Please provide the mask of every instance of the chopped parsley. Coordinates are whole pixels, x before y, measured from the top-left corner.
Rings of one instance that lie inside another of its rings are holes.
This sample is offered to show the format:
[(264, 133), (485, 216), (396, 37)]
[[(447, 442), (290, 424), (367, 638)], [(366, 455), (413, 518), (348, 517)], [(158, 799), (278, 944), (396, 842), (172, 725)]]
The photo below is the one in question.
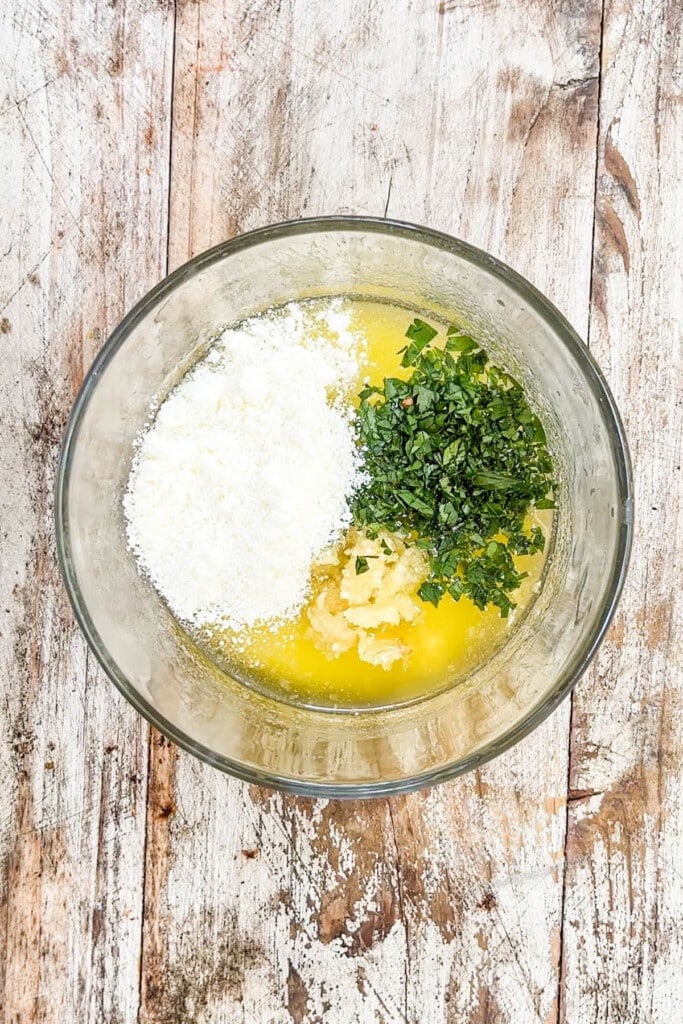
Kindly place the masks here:
[(420, 352), (431, 342), (438, 332), (428, 324), (417, 317), (406, 331), (406, 337), (410, 340), (410, 344), (402, 350), (403, 356), (401, 363), (402, 367), (407, 367), (415, 365)]
[[(456, 600), (466, 594), (480, 610), (494, 604), (505, 618), (514, 604), (510, 597), (527, 574), (517, 572), (513, 556), (541, 551), (546, 540), (539, 526), (526, 530), (525, 519), (531, 508), (552, 508), (553, 464), (541, 422), (530, 409), (519, 382), (492, 363), (474, 338), (450, 326), (443, 347), (430, 345), (439, 332), (416, 318), (406, 333), (409, 343), (402, 351), (402, 366), (411, 368), (409, 379), (385, 378), (381, 387), (367, 386), (360, 394), (360, 437), (369, 481), (356, 493), (353, 504), (354, 520), (373, 537), (383, 528), (404, 533), (429, 554), (430, 574), (417, 592), (422, 599), (437, 606), (446, 592)], [(356, 574), (368, 571), (367, 560), (356, 558)]]
[[(355, 560), (355, 572), (357, 576), (369, 571), (370, 566), (369, 565), (368, 559), (375, 559), (379, 558), (379, 555), (369, 555), (365, 556), (357, 556)], [(385, 550), (385, 553), (391, 553), (390, 549), (382, 541), (382, 545)]]

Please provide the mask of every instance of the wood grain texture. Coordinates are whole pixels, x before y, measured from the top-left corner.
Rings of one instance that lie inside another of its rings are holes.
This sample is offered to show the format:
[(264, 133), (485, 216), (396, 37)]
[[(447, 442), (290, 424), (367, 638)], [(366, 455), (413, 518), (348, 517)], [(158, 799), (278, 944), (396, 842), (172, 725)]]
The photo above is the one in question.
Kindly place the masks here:
[[(8, 1024), (621, 1024), (676, 1024), (683, 1016), (681, 759), (683, 747), (681, 440), (683, 433), (682, 305), (683, 123), (680, 4), (667, 0), (428, 0), (354, 0), (336, 5), (304, 0), (96, 0), (7, 0), (0, 13), (0, 160), (5, 188), (0, 224), (0, 1020)], [(312, 801), (268, 793), (221, 776), (148, 730), (102, 677), (73, 623), (55, 566), (51, 500), (57, 445), (83, 371), (124, 310), (171, 267), (236, 232), (288, 217), (355, 212), (410, 219), (460, 235), (507, 260), (551, 297), (592, 345), (625, 414), (635, 462), (639, 529), (628, 588), (610, 636), (572, 704), (566, 704), (532, 736), (484, 770), (426, 793), (367, 804)]]
[(0, 227), (0, 414), (3, 423), (0, 456), (0, 667), (0, 1019), (12, 1024), (88, 1021), (126, 1022), (135, 1019), (138, 1002), (148, 730), (96, 668), (75, 625), (56, 567), (52, 514), (52, 494), (57, 452), (67, 415), (85, 369), (120, 316), (165, 270), (172, 20), (162, 5), (131, 1), (124, 8), (116, 5), (11, 1), (2, 5), (0, 118), (3, 197)]
[[(532, 738), (481, 773), (424, 795), (377, 803), (341, 805), (268, 795), (222, 777), (157, 739), (151, 762), (141, 1021), (166, 1024), (187, 1019), (199, 1022), (336, 1022), (551, 1021), (557, 1017), (569, 707), (565, 707)], [(180, 4), (177, 21), (170, 217), (171, 265), (239, 231), (287, 217), (351, 211), (401, 217), (450, 230), (508, 259), (554, 298), (586, 333), (592, 240), (600, 28), (599, 6), (525, 7), (525, 17), (501, 4), (427, 6), (351, 3), (334, 10), (319, 4), (249, 2), (237, 13), (231, 3)]]
[(683, 802), (681, 796), (681, 760), (683, 749), (683, 521), (681, 471), (683, 460), (683, 9), (676, 2), (634, 4), (612, 0), (605, 4), (594, 264), (590, 333), (590, 346), (607, 374), (625, 418), (635, 470), (637, 530), (630, 574), (616, 620), (591, 672), (575, 694), (571, 751), (571, 788), (576, 798), (569, 805), (565, 918), (563, 941), (563, 1022), (596, 1021), (617, 1024), (683, 1020), (683, 940), (679, 926), (683, 909)]

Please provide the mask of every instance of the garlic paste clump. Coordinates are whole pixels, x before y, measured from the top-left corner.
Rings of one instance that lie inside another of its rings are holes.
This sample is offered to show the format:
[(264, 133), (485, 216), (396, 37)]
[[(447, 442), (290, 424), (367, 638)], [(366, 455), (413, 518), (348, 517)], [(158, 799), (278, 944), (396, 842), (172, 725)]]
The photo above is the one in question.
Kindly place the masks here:
[(325, 553), (314, 568), (314, 591), (317, 595), (309, 607), (307, 613), (310, 626), (309, 638), (330, 657), (336, 657), (356, 646), (360, 660), (388, 669), (396, 660), (407, 658), (412, 650), (405, 640), (394, 635), (402, 623), (411, 623), (422, 613), (423, 605), (415, 593), (429, 572), (428, 558), (423, 551), (407, 544), (400, 535), (383, 530), (374, 539), (353, 528), (340, 546)]

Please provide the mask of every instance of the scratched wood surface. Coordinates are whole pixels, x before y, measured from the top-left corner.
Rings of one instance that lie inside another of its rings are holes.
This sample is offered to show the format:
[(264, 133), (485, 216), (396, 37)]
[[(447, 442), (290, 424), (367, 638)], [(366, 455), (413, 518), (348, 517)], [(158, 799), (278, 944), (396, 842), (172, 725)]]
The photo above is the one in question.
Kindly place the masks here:
[[(4, 191), (0, 215), (0, 1015), (5, 1024), (317, 1024), (552, 1024), (675, 1024), (683, 1018), (683, 806), (680, 794), (683, 735), (681, 446), (683, 431), (682, 307), (683, 121), (680, 5), (673, 0), (463, 0), (326, 4), (309, 0), (176, 0), (5, 0), (0, 13), (0, 161)], [(226, 236), (286, 217), (341, 212), (384, 214), (449, 230), (506, 259), (551, 297), (593, 347), (624, 413), (635, 462), (639, 528), (627, 591), (606, 644), (574, 696), (531, 737), (484, 770), (429, 792), (387, 801), (339, 804), (273, 795), (221, 776), (150, 731), (104, 679), (75, 627), (55, 567), (50, 495), (61, 431), (84, 370), (116, 321), (165, 271)]]

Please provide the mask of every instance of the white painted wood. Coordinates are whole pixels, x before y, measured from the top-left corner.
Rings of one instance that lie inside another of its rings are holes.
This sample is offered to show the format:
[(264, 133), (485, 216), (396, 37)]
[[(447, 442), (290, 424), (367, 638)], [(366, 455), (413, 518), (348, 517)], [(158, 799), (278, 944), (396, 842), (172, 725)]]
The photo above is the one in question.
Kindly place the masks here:
[[(98, 1024), (367, 1024), (537, 1024), (671, 1024), (683, 1016), (680, 760), (682, 736), (679, 470), (681, 451), (681, 145), (680, 12), (673, 2), (605, 0), (603, 45), (599, 0), (550, 4), (519, 0), (323, 4), (302, 0), (201, 0), (133, 0), (85, 5), (66, 0), (9, 0), (0, 14), (0, 154), (5, 192), (0, 217), (0, 959), (0, 1020), (13, 1024), (83, 1021)], [(175, 35), (169, 248), (171, 266), (239, 231), (287, 217), (340, 212), (389, 214), (454, 232), (506, 259), (548, 294), (585, 336), (588, 326), (595, 188), (597, 197), (590, 337), (625, 412), (633, 448), (641, 522), (626, 598), (595, 669), (576, 691), (570, 761), (568, 703), (528, 740), (482, 771), (425, 794), (374, 803), (337, 804), (272, 795), (221, 776), (152, 735), (147, 783), (148, 732), (86, 655), (55, 571), (50, 502), (57, 446), (76, 387), (109, 328), (165, 271), (172, 52)]]
[(134, 1021), (138, 1005), (148, 730), (95, 667), (75, 626), (56, 567), (51, 492), (64, 422), (84, 371), (107, 334), (130, 305), (165, 271), (172, 15), (163, 5), (131, 1), (125, 5), (7, 1), (1, 11), (0, 159), (3, 196), (0, 212), (0, 617), (0, 1019), (13, 1024)]
[(624, 0), (608, 0), (605, 7), (601, 94), (597, 208), (590, 341), (624, 413), (634, 463), (636, 494), (636, 537), (629, 579), (615, 623), (589, 677), (577, 692), (573, 718), (571, 787), (563, 955), (563, 1022), (599, 1021), (611, 1024), (672, 1023), (683, 1019), (683, 943), (680, 926), (683, 909), (683, 818), (681, 752), (683, 748), (683, 604), (680, 579), (683, 565), (682, 465), (683, 453), (683, 101), (681, 5), (649, 2), (634, 6)]

